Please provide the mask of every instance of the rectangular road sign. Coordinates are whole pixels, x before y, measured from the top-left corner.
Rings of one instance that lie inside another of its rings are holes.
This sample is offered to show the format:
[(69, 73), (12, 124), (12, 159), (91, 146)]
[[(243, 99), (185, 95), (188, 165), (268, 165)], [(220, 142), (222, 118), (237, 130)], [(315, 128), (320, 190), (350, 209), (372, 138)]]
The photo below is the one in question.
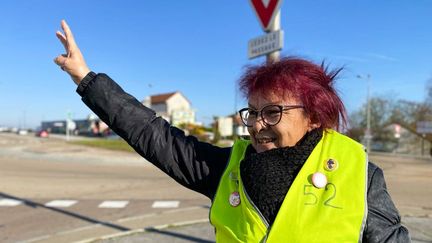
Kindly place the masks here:
[(432, 133), (432, 121), (418, 121), (416, 125), (417, 125), (416, 129), (417, 133), (422, 134), (428, 134)]
[(249, 59), (251, 59), (259, 56), (268, 54), (279, 50), (283, 48), (283, 33), (282, 29), (277, 31), (271, 32), (267, 34), (250, 40), (248, 44), (248, 55)]

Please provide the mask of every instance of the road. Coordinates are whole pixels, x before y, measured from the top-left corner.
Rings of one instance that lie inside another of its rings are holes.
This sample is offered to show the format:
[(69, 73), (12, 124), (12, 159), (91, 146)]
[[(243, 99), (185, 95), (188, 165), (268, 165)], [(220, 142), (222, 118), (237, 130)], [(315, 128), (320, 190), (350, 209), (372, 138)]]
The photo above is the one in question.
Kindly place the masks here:
[[(60, 139), (45, 139), (28, 136), (0, 133), (0, 242), (14, 242), (18, 241), (37, 242), (68, 242), (131, 230), (137, 228), (176, 222), (207, 219), (209, 200), (202, 196), (180, 186), (149, 163), (134, 153), (110, 151), (68, 144)], [(100, 207), (105, 201), (105, 206), (112, 206), (107, 208)]]
[(382, 168), (384, 172), (388, 190), (394, 202), (402, 217), (402, 221), (409, 229), (413, 242), (432, 242), (432, 158), (416, 158), (399, 155), (372, 153), (370, 160)]
[[(68, 144), (64, 140), (56, 138), (43, 139), (32, 136), (19, 136), (14, 134), (0, 133), (0, 242), (66, 242), (96, 239), (109, 235), (117, 235), (115, 239), (128, 239), (119, 237), (147, 227), (162, 226), (153, 230), (138, 240), (122, 242), (151, 242), (181, 239), (177, 242), (211, 242), (212, 231), (207, 222), (210, 201), (204, 197), (180, 186), (142, 158), (133, 153), (112, 151)], [(383, 168), (389, 191), (402, 216), (403, 221), (409, 228), (415, 242), (432, 242), (432, 160), (379, 154), (371, 154), (370, 159)], [(193, 224), (189, 226), (179, 227), (179, 231), (164, 226), (172, 225)]]

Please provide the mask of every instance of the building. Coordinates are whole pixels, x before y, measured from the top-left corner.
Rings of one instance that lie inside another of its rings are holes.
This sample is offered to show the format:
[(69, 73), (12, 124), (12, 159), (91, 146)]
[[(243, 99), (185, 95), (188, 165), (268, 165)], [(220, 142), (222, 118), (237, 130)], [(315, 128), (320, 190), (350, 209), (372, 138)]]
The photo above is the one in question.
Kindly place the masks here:
[(232, 117), (218, 117), (217, 120), (217, 125), (219, 133), (222, 138), (228, 137), (233, 135), (233, 121)]
[(248, 129), (247, 128), (243, 123), (239, 114), (238, 113), (234, 113), (236, 114), (232, 115), (234, 123), (234, 130), (236, 135), (242, 137), (248, 137), (249, 135)]
[(246, 126), (242, 123), (240, 116), (238, 113), (225, 117), (218, 117), (215, 119), (216, 127), (222, 137), (227, 137), (235, 135), (241, 137), (248, 137), (249, 133)]
[(154, 110), (158, 116), (162, 117), (173, 125), (176, 126), (183, 123), (195, 124), (195, 111), (192, 109), (190, 101), (182, 94), (178, 91), (174, 92), (155, 95), (153, 95), (145, 98), (142, 102), (144, 105)]
[[(406, 128), (398, 124), (391, 124), (384, 129), (394, 132), (395, 142), (384, 144), (391, 148), (391, 150), (387, 149), (386, 151), (401, 154), (408, 154), (412, 155), (423, 156), (432, 155), (432, 143), (426, 140), (426, 134), (419, 134), (412, 130)], [(380, 146), (381, 144), (372, 143), (372, 151), (374, 150), (374, 146)]]
[(41, 122), (41, 130), (45, 130), (50, 133), (59, 134), (65, 134), (67, 129), (69, 129), (70, 134), (76, 135), (95, 136), (108, 135), (112, 133), (108, 126), (95, 115), (89, 115), (87, 119), (73, 120), (67, 120), (45, 121)]

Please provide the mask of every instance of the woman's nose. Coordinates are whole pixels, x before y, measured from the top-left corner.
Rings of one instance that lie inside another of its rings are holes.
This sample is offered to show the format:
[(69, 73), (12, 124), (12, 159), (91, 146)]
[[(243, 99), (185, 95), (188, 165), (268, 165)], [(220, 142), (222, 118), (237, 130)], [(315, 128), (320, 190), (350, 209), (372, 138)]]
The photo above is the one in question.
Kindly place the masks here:
[(252, 127), (254, 131), (258, 133), (259, 132), (266, 127), (266, 125), (261, 117), (258, 118), (253, 122)]

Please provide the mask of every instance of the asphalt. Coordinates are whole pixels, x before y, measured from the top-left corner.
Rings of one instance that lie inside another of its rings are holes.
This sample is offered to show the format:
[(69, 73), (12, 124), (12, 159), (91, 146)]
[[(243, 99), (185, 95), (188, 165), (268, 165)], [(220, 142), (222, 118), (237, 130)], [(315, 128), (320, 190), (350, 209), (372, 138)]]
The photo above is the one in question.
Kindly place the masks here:
[(165, 225), (157, 227), (148, 228), (144, 229), (140, 232), (134, 231), (120, 235), (109, 237), (109, 236), (104, 239), (96, 240), (89, 242), (108, 243), (118, 242), (125, 243), (151, 242), (155, 242), (186, 243), (210, 243), (215, 242), (215, 238), (214, 231), (213, 227), (207, 222), (200, 222), (198, 223), (187, 223), (180, 225)]
[[(202, 220), (202, 222), (188, 222), (170, 225), (165, 225), (136, 230), (115, 235), (107, 236), (97, 239), (91, 239), (81, 242), (82, 243), (86, 242), (97, 243), (127, 243), (150, 242), (190, 243), (210, 243), (215, 242), (214, 230), (207, 220)], [(421, 243), (432, 242), (432, 218), (426, 217), (404, 217), (402, 220), (403, 225), (409, 229), (410, 235), (413, 243)]]
[[(183, 242), (215, 242), (214, 231), (208, 221), (208, 207), (198, 207), (194, 204), (186, 208), (165, 211), (119, 219), (109, 217), (105, 219), (133, 230), (119, 233), (115, 230), (109, 230), (103, 225), (97, 224), (65, 231), (61, 234), (55, 233), (44, 238), (39, 237), (39, 242)], [(382, 154), (376, 154), (370, 157), (384, 170), (389, 191), (402, 216), (402, 222), (410, 231), (412, 242), (432, 242), (432, 187), (428, 186), (432, 184), (432, 160), (429, 158)], [(94, 149), (86, 148), (65, 147), (50, 143), (50, 146), (42, 146), (52, 140), (35, 143), (26, 136), (12, 137), (7, 136), (0, 143), (3, 148), (0, 153), (9, 163), (15, 165), (12, 175), (23, 173), (24, 165), (29, 167), (33, 174), (38, 172), (45, 173), (46, 169), (40, 168), (43, 161), (61, 161), (66, 163), (56, 163), (55, 168), (61, 171), (69, 171), (73, 167), (81, 177), (88, 172), (92, 179), (96, 175), (91, 169), (96, 165), (96, 170), (104, 175), (109, 182), (104, 182), (103, 185), (113, 184), (117, 185), (121, 180), (117, 181), (118, 174), (113, 174), (110, 168), (117, 164), (121, 164), (123, 169), (126, 164), (132, 166), (134, 172), (137, 171), (135, 165), (142, 164), (142, 158), (127, 154), (116, 155), (110, 151), (94, 151)], [(2, 186), (17, 195), (26, 195), (31, 198), (36, 191), (23, 186), (14, 180), (5, 180), (6, 175), (11, 176), (7, 173), (2, 175)], [(148, 190), (150, 181), (146, 181), (141, 174), (152, 166), (148, 164), (139, 170), (140, 177), (124, 172), (128, 178), (139, 178), (139, 181), (135, 181), (131, 189), (139, 191)], [(137, 199), (130, 197), (138, 194), (134, 191), (123, 190), (113, 190), (114, 195), (110, 194), (102, 194), (107, 198), (114, 198)], [(82, 195), (82, 187), (74, 185), (69, 191), (63, 190), (55, 195)], [(98, 185), (99, 181), (83, 181), (87, 184), (95, 186), (94, 191), (88, 195), (98, 194), (97, 199), (103, 192)], [(52, 232), (45, 228), (50, 225), (45, 219), (36, 223), (45, 226), (41, 230), (46, 233)], [(23, 162), (34, 158), (36, 156), (38, 160), (37, 166), (33, 163), (16, 163), (18, 158)], [(196, 200), (195, 194), (184, 193), (183, 199)], [(167, 191), (168, 195), (172, 195), (173, 191), (178, 195), (180, 190), (176, 187)], [(83, 154), (81, 159), (85, 161), (85, 166), (78, 163), (77, 154)], [(29, 173), (23, 177), (19, 177), (19, 182), (23, 183), (23, 178), (29, 179)], [(35, 223), (27, 222), (32, 229), (36, 228)], [(48, 191), (45, 197), (52, 196), (52, 192)], [(51, 180), (45, 174), (39, 177)], [(2, 169), (4, 170), (8, 164), (4, 163)], [(93, 215), (92, 213), (86, 211), (85, 215)], [(10, 158), (14, 158), (14, 163), (10, 162)], [(108, 176), (112, 174), (117, 176), (112, 178)], [(59, 181), (57, 179), (54, 184), (59, 185)], [(178, 220), (190, 220), (182, 223)], [(148, 173), (156, 173), (150, 169)], [(20, 193), (22, 189), (27, 193)], [(44, 192), (39, 189), (38, 194)], [(25, 221), (31, 221), (27, 217)], [(50, 180), (49, 185), (54, 183)], [(61, 167), (66, 165), (71, 167)], [(118, 167), (113, 167), (117, 171)]]
[[(393, 157), (386, 154), (384, 157), (376, 154), (372, 157), (385, 172), (388, 185), (391, 194), (402, 217), (402, 224), (408, 228), (413, 243), (423, 243), (427, 242), (432, 243), (432, 207), (431, 200), (432, 198), (431, 187), (418, 185), (429, 185), (432, 181), (431, 173), (432, 165), (431, 158), (414, 158), (410, 156), (405, 156), (397, 155)], [(92, 242), (177, 242), (181, 243), (200, 242), (214, 242), (214, 230), (208, 221), (194, 223), (180, 223), (176, 225), (167, 225), (151, 228), (143, 229), (114, 236), (108, 236), (103, 239), (95, 240)]]

